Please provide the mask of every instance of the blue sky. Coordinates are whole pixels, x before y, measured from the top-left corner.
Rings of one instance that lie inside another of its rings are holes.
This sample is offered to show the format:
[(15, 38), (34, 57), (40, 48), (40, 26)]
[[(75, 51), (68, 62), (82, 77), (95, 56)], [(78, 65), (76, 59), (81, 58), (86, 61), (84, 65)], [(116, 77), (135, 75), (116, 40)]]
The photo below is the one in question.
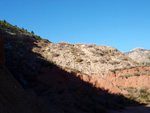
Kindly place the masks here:
[(0, 0), (1, 5), (0, 20), (4, 19), (8, 22), (21, 28), (23, 27), (29, 31), (33, 30), (36, 35), (40, 35), (43, 39), (44, 38), (48, 39), (54, 43), (60, 42), (65, 41), (63, 42), (76, 43), (82, 43), (102, 45), (111, 46), (115, 47), (121, 51), (126, 52), (131, 50), (136, 47), (140, 47), (150, 49), (150, 0)]

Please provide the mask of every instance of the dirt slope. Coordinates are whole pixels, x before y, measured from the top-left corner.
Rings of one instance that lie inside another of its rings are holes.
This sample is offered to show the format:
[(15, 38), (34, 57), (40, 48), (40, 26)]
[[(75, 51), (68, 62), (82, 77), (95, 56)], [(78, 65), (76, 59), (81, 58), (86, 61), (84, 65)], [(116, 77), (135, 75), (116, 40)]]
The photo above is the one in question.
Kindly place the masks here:
[(32, 95), (27, 94), (20, 84), (16, 80), (11, 74), (7, 68), (5, 66), (5, 59), (3, 41), (2, 36), (0, 31), (0, 113), (50, 113), (48, 112), (54, 113), (61, 112), (58, 110), (56, 110), (57, 108), (50, 104), (43, 103), (41, 102), (42, 100), (37, 98)]
[(36, 107), (33, 103), (28, 102), (29, 98), (26, 95), (26, 94), (23, 89), (17, 82), (9, 72), (5, 66), (4, 66), (5, 61), (3, 41), (1, 33), (0, 34), (0, 112), (3, 113), (18, 113), (22, 112), (23, 113), (28, 113), (26, 112), (31, 113), (39, 113), (39, 112)]
[(27, 96), (27, 95), (23, 89), (12, 76), (6, 68), (7, 67), (3, 67), (3, 69), (0, 69), (0, 93), (1, 91), (0, 96), (0, 109), (1, 113), (8, 113), (6, 112), (15, 113), (39, 113), (39, 111), (37, 105), (30, 100), (29, 102), (29, 99), (32, 99)]

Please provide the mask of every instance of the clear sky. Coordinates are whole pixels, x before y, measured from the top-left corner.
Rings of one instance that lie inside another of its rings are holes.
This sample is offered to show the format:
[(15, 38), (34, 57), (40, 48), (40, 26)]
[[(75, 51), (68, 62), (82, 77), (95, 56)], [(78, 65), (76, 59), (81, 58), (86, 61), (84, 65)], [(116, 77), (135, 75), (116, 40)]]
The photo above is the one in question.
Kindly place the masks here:
[(36, 35), (40, 35), (43, 38), (49, 39), (52, 43), (63, 42), (61, 41), (72, 43), (82, 43), (102, 45), (112, 46), (118, 49), (123, 52), (129, 51), (136, 47), (141, 47), (146, 49), (150, 49), (150, 0), (0, 0), (0, 20), (4, 19), (8, 22), (21, 28), (23, 27), (29, 31), (33, 30)]

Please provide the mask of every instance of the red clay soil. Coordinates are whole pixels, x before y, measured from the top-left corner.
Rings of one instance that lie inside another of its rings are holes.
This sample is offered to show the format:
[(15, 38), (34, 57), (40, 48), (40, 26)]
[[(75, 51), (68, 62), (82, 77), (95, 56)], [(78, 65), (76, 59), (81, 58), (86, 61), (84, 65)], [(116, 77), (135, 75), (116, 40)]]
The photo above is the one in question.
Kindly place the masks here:
[[(121, 71), (120, 72), (118, 71), (114, 74), (113, 72), (109, 74), (106, 78), (107, 80), (112, 82), (112, 84), (117, 85), (118, 85), (122, 86), (126, 88), (131, 87), (135, 88), (140, 89), (144, 87), (147, 87), (147, 90), (150, 91), (150, 75), (149, 77), (150, 73), (149, 74), (150, 70), (150, 67), (137, 67), (139, 68), (134, 68)], [(130, 76), (128, 77), (123, 77), (125, 76)]]
[[(92, 83), (95, 86), (99, 88), (99, 87), (109, 91), (111, 93), (117, 94), (119, 93), (124, 94), (122, 95), (129, 93), (126, 91), (122, 90), (118, 88), (118, 85), (120, 85), (126, 88), (131, 87), (139, 89), (143, 87), (147, 87), (147, 91), (149, 91), (150, 93), (150, 78), (149, 74), (150, 70), (150, 67), (146, 66), (145, 67), (141, 67), (129, 69), (124, 70), (120, 71), (105, 73), (100, 74), (102, 75), (93, 75), (89, 77), (90, 76), (82, 75), (78, 74), (78, 76), (80, 76), (82, 80)], [(110, 110), (107, 112), (112, 113), (150, 113), (150, 105), (138, 105), (140, 106), (135, 106), (127, 107), (123, 110), (122, 111)], [(135, 76), (127, 77), (129, 78), (124, 77), (120, 77), (120, 76), (125, 75), (133, 75), (131, 74), (135, 74)], [(138, 74), (140, 75), (136, 76), (138, 72)], [(103, 77), (104, 76), (106, 77)]]
[[(89, 76), (80, 74), (75, 75), (78, 76), (82, 79), (82, 80), (90, 83), (94, 86), (98, 88), (102, 88), (109, 91), (110, 93), (114, 93), (116, 94), (120, 93), (123, 94), (127, 94), (128, 92), (124, 90), (119, 89), (118, 86), (123, 86), (125, 88), (131, 87), (135, 88), (140, 89), (143, 87), (147, 87), (147, 90), (150, 91), (150, 78), (149, 73), (150, 75), (149, 71), (150, 73), (150, 67), (140, 67), (136, 68), (128, 69), (125, 70), (113, 72), (104, 73), (96, 75)], [(125, 77), (121, 77), (124, 76), (128, 76), (126, 75), (131, 75), (133, 76)]]
[[(137, 87), (135, 88), (141, 87), (144, 85), (148, 87), (149, 87), (150, 82), (149, 84), (150, 79), (149, 76), (145, 75), (129, 77), (128, 79), (119, 77), (121, 75), (131, 74), (136, 73), (141, 71), (137, 71), (138, 70), (150, 70), (150, 67), (140, 67), (137, 69), (135, 68), (127, 70), (123, 70), (119, 72), (119, 71), (115, 73), (113, 72), (109, 72), (105, 78), (100, 78), (100, 76), (98, 75), (94, 75), (90, 76), (79, 74), (75, 74), (75, 76), (80, 78), (80, 79), (84, 81), (92, 84), (98, 88), (102, 88), (109, 91), (110, 93), (119, 94), (117, 93), (126, 94), (129, 92), (125, 91), (124, 91), (118, 88), (116, 85), (121, 85), (125, 87)], [(41, 69), (46, 73), (47, 71), (47, 74), (43, 74), (39, 75), (37, 79), (41, 82), (46, 84), (50, 86), (53, 86), (51, 85), (58, 87), (56, 82), (60, 81), (64, 83), (63, 84), (62, 87), (61, 85), (59, 86), (64, 88), (68, 83), (70, 81), (69, 74), (67, 75), (65, 74), (67, 73), (62, 70), (58, 70), (58, 68), (53, 67), (53, 69), (50, 69), (50, 66), (49, 68), (45, 68)], [(127, 107), (123, 110), (121, 111), (112, 110), (108, 110), (108, 113), (144, 113), (150, 113), (150, 105), (141, 105), (137, 106)], [(71, 71), (68, 71), (68, 73), (70, 72), (71, 74)], [(143, 72), (145, 71), (142, 71)], [(69, 99), (69, 96), (68, 97)]]

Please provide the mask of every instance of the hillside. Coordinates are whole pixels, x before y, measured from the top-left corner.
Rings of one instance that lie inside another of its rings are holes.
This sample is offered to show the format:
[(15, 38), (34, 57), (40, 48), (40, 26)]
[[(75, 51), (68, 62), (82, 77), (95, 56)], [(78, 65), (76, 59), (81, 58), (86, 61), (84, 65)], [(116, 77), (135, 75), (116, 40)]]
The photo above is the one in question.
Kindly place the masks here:
[[(1, 26), (0, 28), (2, 31), (0, 39), (0, 61), (1, 77), (0, 75), (1, 85), (0, 92), (7, 96), (0, 95), (0, 99), (4, 99), (0, 103), (0, 107), (8, 109), (2, 109), (5, 113), (9, 112), (14, 113), (19, 112), (54, 113), (109, 113), (109, 109), (119, 110), (123, 108), (128, 105), (138, 105), (141, 103), (147, 103), (149, 100), (149, 75), (150, 67), (140, 67), (138, 63), (137, 63), (127, 56), (119, 51), (115, 48), (106, 46), (91, 45), (83, 44), (75, 44), (61, 43), (55, 44), (41, 38), (37, 38), (31, 33), (27, 33), (21, 32), (5, 26)], [(146, 80), (148, 81), (143, 84), (141, 83)], [(131, 83), (135, 78), (135, 82), (131, 84)], [(7, 107), (7, 102), (11, 108)], [(4, 39), (4, 43), (2, 42), (2, 38)]]
[[(105, 46), (104, 45), (100, 46), (95, 44), (72, 44), (66, 43), (64, 42), (55, 44), (53, 43), (49, 43), (49, 41), (45, 39), (40, 38), (40, 36), (35, 35), (32, 33), (27, 32), (27, 30), (21, 29), (11, 25), (11, 24), (1, 21), (0, 24), (1, 25), (5, 26), (3, 27), (6, 29), (3, 29), (4, 33), (4, 36), (7, 40), (7, 37), (13, 37), (10, 39), (17, 40), (21, 40), (24, 42), (28, 42), (32, 43), (33, 42), (37, 42), (36, 44), (42, 48), (34, 47), (32, 51), (38, 54), (40, 54), (46, 59), (55, 63), (63, 68), (67, 69), (67, 68), (71, 69), (87, 74), (97, 74), (102, 72), (105, 71), (105, 72), (111, 70), (125, 68), (134, 67), (139, 65), (138, 63), (133, 60), (123, 53), (120, 52), (120, 51), (113, 47)], [(4, 25), (1, 23), (7, 23), (5, 24)]]
[[(0, 93), (0, 113), (50, 113), (48, 112), (55, 113), (60, 112), (58, 108), (56, 109), (52, 104), (50, 107), (50, 104), (43, 103), (43, 99), (38, 98), (30, 94), (28, 94), (22, 86), (14, 77), (10, 72), (5, 65), (5, 53), (3, 39), (1, 32), (1, 28), (0, 31)], [(16, 67), (17, 68), (15, 64), (14, 67)], [(7, 62), (7, 57), (6, 60)]]
[[(32, 43), (33, 37), (29, 37), (30, 39), (15, 37), (14, 35), (12, 39), (12, 34), (8, 33), (6, 29), (2, 29), (2, 35), (4, 39), (4, 47), (2, 46), (1, 47), (0, 61), (3, 61), (1, 64), (0, 73), (1, 87), (0, 91), (2, 95), (0, 97), (3, 101), (0, 101), (0, 112), (5, 113), (11, 112), (12, 113), (27, 113), (25, 112), (32, 113), (90, 113), (98, 113), (100, 112), (107, 113), (107, 109), (122, 109), (125, 103), (121, 103), (120, 100), (124, 101), (125, 100), (129, 100), (122, 96), (109, 93), (108, 91), (100, 88), (93, 87), (93, 85), (87, 82), (83, 81), (82, 76), (84, 75), (79, 75), (73, 72), (64, 70), (60, 68), (56, 65), (48, 61), (39, 54), (33, 52), (32, 50), (35, 48), (41, 48), (42, 52), (42, 47), (46, 46), (50, 42), (46, 42), (42, 40), (33, 40), (36, 41)], [(4, 54), (4, 48), (6, 54), (6, 62), (4, 62)], [(38, 47), (37, 43), (43, 45)], [(137, 102), (132, 101), (130, 102), (138, 104)], [(1, 40), (1, 46), (3, 44)], [(4, 63), (6, 64), (6, 68), (4, 64)], [(114, 104), (107, 104), (112, 103)]]
[(150, 62), (150, 50), (145, 49), (141, 48), (136, 48), (134, 49), (129, 52), (125, 53), (127, 55), (136, 61), (140, 63), (142, 63), (145, 62), (143, 63)]
[(63, 43), (56, 43), (58, 44), (50, 43), (44, 47), (42, 47), (42, 51), (39, 50), (39, 48), (34, 48), (33, 51), (38, 53), (48, 60), (52, 61), (66, 69), (69, 68), (74, 69), (72, 70), (77, 70), (81, 72), (89, 75), (92, 74), (97, 74), (102, 72), (105, 71), (105, 72), (111, 70), (117, 69), (134, 67), (139, 65), (139, 64), (115, 48), (114, 47), (104, 46), (103, 45), (101, 46), (94, 44), (72, 44), (61, 42)]

